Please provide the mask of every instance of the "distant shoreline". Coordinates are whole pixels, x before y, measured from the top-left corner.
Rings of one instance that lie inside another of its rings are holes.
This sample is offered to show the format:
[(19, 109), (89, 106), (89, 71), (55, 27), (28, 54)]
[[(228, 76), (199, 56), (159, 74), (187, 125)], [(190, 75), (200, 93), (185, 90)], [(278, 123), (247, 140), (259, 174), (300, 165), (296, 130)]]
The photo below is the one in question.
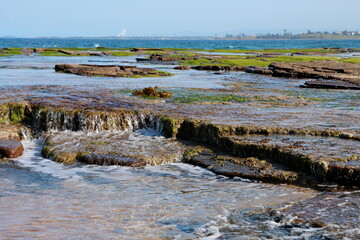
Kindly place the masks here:
[(224, 37), (118, 37), (114, 36), (104, 37), (10, 37), (4, 36), (6, 37), (0, 37), (0, 39), (101, 39), (134, 40), (280, 40), (278, 41), (285, 40), (360, 40), (360, 36), (337, 36), (329, 35), (331, 36), (305, 37), (296, 37), (298, 36), (288, 37), (268, 38), (267, 36), (255, 37), (230, 38)]

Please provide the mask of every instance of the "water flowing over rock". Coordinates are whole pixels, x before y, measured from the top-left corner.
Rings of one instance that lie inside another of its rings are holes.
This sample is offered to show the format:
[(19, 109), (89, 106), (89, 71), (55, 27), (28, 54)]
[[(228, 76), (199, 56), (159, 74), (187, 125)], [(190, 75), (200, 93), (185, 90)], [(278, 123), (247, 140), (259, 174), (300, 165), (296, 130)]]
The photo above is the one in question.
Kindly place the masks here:
[[(225, 159), (219, 161), (210, 155), (205, 158), (191, 158), (192, 163), (207, 168), (211, 167), (215, 173), (233, 176), (246, 176), (271, 182), (287, 182), (303, 184), (310, 177), (318, 182), (332, 182), (346, 186), (359, 186), (359, 165), (352, 164), (359, 161), (359, 137), (358, 133), (325, 130), (320, 131), (289, 128), (236, 126), (215, 124), (197, 120), (170, 117), (142, 110), (117, 109), (104, 111), (98, 110), (85, 110), (78, 106), (63, 108), (52, 107), (38, 103), (22, 103), (1, 104), (1, 111), (2, 121), (28, 123), (36, 132), (45, 132), (49, 133), (43, 152), (43, 156), (63, 163), (74, 163), (78, 161), (91, 162), (102, 164), (130, 164), (122, 160), (127, 159), (143, 161), (147, 164), (154, 165), (171, 162), (178, 162), (187, 148), (180, 145), (182, 141), (191, 141), (189, 147), (199, 144), (205, 144), (211, 149), (217, 149), (238, 159), (236, 161)], [(258, 160), (251, 162), (274, 164), (290, 172), (281, 172), (274, 168), (264, 169), (257, 173), (258, 169), (247, 166), (249, 158)], [(96, 154), (91, 157), (82, 158), (91, 154)], [(171, 136), (177, 139), (164, 139)], [(149, 135), (148, 130), (155, 131)]]
[(148, 76), (169, 76), (170, 74), (152, 69), (148, 68), (138, 68), (134, 66), (127, 66), (105, 65), (89, 65), (85, 64), (81, 65), (65, 64), (60, 64), (55, 66), (55, 71), (58, 72), (67, 73), (86, 76), (90, 76), (113, 77), (125, 77)]

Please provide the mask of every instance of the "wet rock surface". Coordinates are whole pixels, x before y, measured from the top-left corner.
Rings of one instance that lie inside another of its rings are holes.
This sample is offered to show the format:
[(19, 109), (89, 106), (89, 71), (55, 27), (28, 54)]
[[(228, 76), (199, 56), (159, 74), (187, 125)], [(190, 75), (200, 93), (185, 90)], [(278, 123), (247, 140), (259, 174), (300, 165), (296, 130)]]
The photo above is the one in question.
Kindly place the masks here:
[(245, 69), (244, 67), (228, 66), (210, 65), (206, 65), (208, 66), (195, 66), (191, 68), (193, 69), (203, 71), (244, 71)]
[(315, 80), (311, 81), (306, 81), (301, 87), (308, 88), (312, 88), (331, 89), (343, 89), (360, 90), (360, 84), (355, 84), (343, 81), (335, 80)]
[(189, 70), (192, 68), (189, 66), (177, 66), (175, 67), (174, 68), (174, 69), (179, 70)]
[(74, 56), (106, 56), (109, 54), (105, 52), (96, 52), (78, 51), (61, 49), (43, 48), (39, 48), (29, 49), (29, 47), (26, 51), (28, 54), (29, 55), (33, 53), (52, 52), (57, 52), (61, 53), (65, 55)]
[(137, 90), (133, 92), (133, 95), (145, 97), (151, 97), (168, 98), (172, 96), (172, 94), (171, 93), (163, 91), (159, 91), (157, 90), (158, 88), (156, 85), (155, 87), (151, 87), (145, 88), (141, 90)]
[[(327, 232), (324, 237), (328, 235), (330, 239), (357, 239), (359, 235), (358, 234), (359, 228), (358, 230), (359, 212), (359, 205), (360, 195), (358, 191), (352, 192), (327, 192), (319, 195), (314, 198), (300, 202), (292, 206), (286, 207), (281, 210), (280, 218), (288, 222), (287, 225), (290, 227), (322, 228), (322, 232)], [(348, 229), (345, 232), (344, 229)]]
[(167, 73), (148, 68), (138, 68), (134, 66), (125, 66), (103, 65), (94, 65), (86, 64), (80, 65), (64, 64), (60, 64), (55, 66), (55, 71), (58, 72), (67, 73), (85, 76), (90, 76), (113, 77), (125, 77), (148, 76), (169, 76), (169, 74)]
[(3, 123), (5, 124), (0, 124), (0, 140), (12, 139), (13, 140), (20, 140), (23, 138), (23, 134), (24, 128), (22, 125), (18, 124), (8, 124)]
[(300, 175), (295, 172), (290, 171), (286, 171), (277, 167), (266, 161), (255, 158), (240, 158), (232, 157), (228, 155), (221, 155), (206, 150), (186, 157), (185, 162), (198, 166), (205, 168), (217, 174), (222, 175), (233, 178), (233, 177), (237, 177), (268, 182), (283, 182), (292, 183), (296, 182), (300, 180)]
[(24, 150), (23, 146), (21, 142), (16, 140), (0, 140), (0, 157), (5, 158), (16, 158), (22, 155)]
[(120, 155), (106, 154), (89, 154), (80, 158), (79, 161), (84, 162), (82, 163), (101, 165), (116, 165), (132, 167), (141, 167), (147, 165), (146, 161), (138, 159), (127, 158)]
[[(360, 131), (358, 123), (360, 119), (358, 107), (358, 97), (354, 92), (346, 91), (317, 90), (298, 88), (302, 80), (291, 79), (286, 81), (277, 78), (222, 70), (219, 65), (214, 70), (223, 71), (224, 75), (216, 76), (212, 73), (192, 71), (175, 71), (172, 66), (160, 66), (179, 75), (172, 78), (154, 79), (161, 89), (170, 90), (173, 94), (171, 98), (158, 100), (139, 98), (130, 95), (135, 88), (126, 89), (135, 79), (122, 79), (128, 81), (122, 85), (110, 79), (106, 79), (115, 89), (106, 89), (95, 79), (83, 77), (74, 87), (69, 81), (68, 86), (50, 85), (41, 85), (21, 87), (2, 88), (0, 102), (6, 104), (1, 108), (0, 118), (7, 122), (29, 123), (36, 131), (79, 131), (98, 132), (99, 136), (92, 143), (87, 142), (75, 149), (76, 141), (69, 137), (64, 137), (70, 144), (55, 141), (46, 145), (43, 152), (49, 158), (61, 162), (73, 163), (88, 155), (120, 157), (142, 160), (151, 165), (162, 163), (174, 158), (170, 156), (164, 157), (157, 145), (162, 146), (158, 141), (155, 145), (156, 153), (146, 152), (136, 156), (122, 151), (133, 144), (126, 139), (112, 142), (99, 138), (106, 131), (131, 131), (142, 129), (158, 129), (158, 133), (168, 137), (175, 137), (179, 140), (187, 139), (200, 143), (208, 144), (215, 148), (221, 147), (228, 154), (239, 159), (258, 159), (286, 171), (290, 170), (299, 174), (305, 173), (317, 177), (319, 181), (324, 183), (333, 178), (335, 183), (350, 186), (357, 182), (357, 150)], [(231, 174), (238, 167), (254, 174), (254, 169), (240, 162), (239, 166), (229, 160), (229, 169), (221, 169), (221, 165), (217, 165), (218, 171)], [(79, 78), (69, 75), (62, 75), (43, 71), (48, 79), (59, 77), (73, 80)], [(297, 144), (291, 144), (292, 137), (311, 138), (301, 147)], [(319, 156), (326, 152), (327, 148), (334, 155), (330, 161), (323, 161)], [(245, 101), (238, 102), (224, 99), (226, 95), (245, 97)], [(187, 83), (206, 79), (191, 90)], [(178, 90), (170, 87), (183, 82)], [(179, 162), (181, 158), (182, 150), (176, 153)], [(212, 81), (217, 84), (209, 86), (203, 83)], [(114, 146), (115, 152), (104, 147)], [(242, 137), (248, 134), (250, 138), (245, 141)], [(220, 101), (216, 103), (210, 102), (220, 97)], [(209, 100), (203, 100), (205, 95), (210, 96)], [(133, 152), (139, 148), (135, 147), (128, 151)], [(96, 160), (100, 165), (102, 160), (106, 157)], [(275, 135), (283, 135), (279, 140)], [(280, 140), (290, 138), (288, 142)], [(290, 182), (284, 178), (282, 182)], [(121, 143), (115, 147), (115, 142)], [(317, 136), (313, 138), (306, 135)], [(90, 86), (87, 81), (92, 81)], [(180, 103), (177, 99), (183, 99)]]
[(245, 70), (245, 72), (250, 73), (259, 74), (268, 75), (272, 75), (273, 72), (269, 69), (268, 68), (252, 67), (246, 67)]
[(179, 162), (186, 147), (172, 139), (167, 139), (158, 135), (152, 130), (142, 130), (135, 132), (130, 132), (126, 131), (116, 132), (89, 133), (83, 132), (60, 132), (50, 134), (46, 139), (45, 147), (42, 152), (43, 156), (49, 158), (54, 159), (55, 161), (70, 164), (74, 163), (78, 160), (85, 163), (103, 165), (141, 166), (146, 165), (156, 165), (166, 163)]
[[(353, 85), (360, 86), (360, 64), (351, 63), (347, 63), (328, 60), (330, 61), (318, 61), (299, 63), (273, 63), (269, 65), (269, 69), (272, 71), (272, 75), (277, 77), (294, 78), (307, 78), (324, 79), (344, 81)], [(332, 83), (328, 81), (328, 86)], [(336, 86), (336, 82), (333, 82), (335, 85)]]

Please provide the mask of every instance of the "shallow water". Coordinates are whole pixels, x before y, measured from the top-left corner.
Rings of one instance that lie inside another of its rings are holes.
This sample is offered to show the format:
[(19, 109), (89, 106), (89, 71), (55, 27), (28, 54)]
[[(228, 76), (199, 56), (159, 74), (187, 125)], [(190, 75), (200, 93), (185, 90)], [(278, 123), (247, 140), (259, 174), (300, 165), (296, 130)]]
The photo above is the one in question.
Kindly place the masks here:
[[(0, 162), (0, 238), (11, 239), (196, 239), (323, 239), (327, 237), (337, 239), (356, 239), (360, 230), (355, 225), (359, 220), (358, 196), (350, 194), (343, 197), (341, 192), (331, 193), (324, 204), (319, 204), (327, 193), (321, 193), (311, 189), (282, 185), (274, 185), (240, 179), (230, 179), (215, 175), (207, 170), (182, 163), (167, 164), (142, 168), (131, 168), (114, 166), (74, 165), (64, 165), (40, 157), (42, 143), (38, 140), (24, 142), (25, 155), (13, 161)], [(138, 66), (156, 68), (174, 73), (174, 77), (154, 78), (95, 78), (54, 73), (53, 66), (58, 63), (135, 64), (134, 57), (22, 57), (0, 58), (0, 74), (1, 98), (28, 99), (36, 96), (43, 100), (50, 97), (67, 99), (71, 102), (91, 102), (119, 108), (119, 99), (131, 107), (136, 103), (143, 104), (150, 110), (186, 116), (200, 116), (215, 122), (230, 124), (250, 124), (307, 127), (360, 131), (358, 124), (354, 124), (359, 117), (359, 96), (357, 92), (347, 91), (304, 89), (298, 87), (304, 80), (287, 80), (242, 73), (231, 73), (224, 75), (215, 75), (211, 72), (173, 70), (171, 65), (136, 64)], [(127, 95), (119, 90), (155, 86), (189, 92), (189, 87), (201, 91), (224, 92), (229, 91), (240, 96), (257, 96), (253, 100), (243, 103), (181, 105), (161, 102), (157, 105)], [(289, 220), (297, 213), (305, 213), (301, 217), (314, 221), (319, 216), (329, 219), (329, 226), (318, 229), (305, 226), (292, 227), (286, 221), (276, 222), (271, 214), (272, 210), (282, 210)], [(139, 141), (144, 149), (153, 144), (166, 146), (166, 141), (162, 136), (153, 135), (150, 142), (146, 136)], [(130, 139), (136, 139), (140, 134), (129, 132)], [(90, 134), (79, 132), (76, 136)], [(232, 90), (232, 83), (239, 88)], [(344, 213), (338, 219), (339, 212)]]
[[(308, 189), (264, 184), (239, 180), (232, 180), (214, 175), (206, 170), (181, 163), (135, 168), (84, 165), (66, 166), (40, 157), (40, 143), (36, 141), (25, 141), (25, 154), (12, 163), (2, 163), (0, 168), (1, 188), (0, 205), (2, 209), (0, 216), (0, 234), (5, 238), (77, 239), (81, 238), (96, 239), (113, 239), (117, 238), (130, 239), (151, 238), (155, 239), (194, 238), (198, 236), (223, 234), (223, 228), (231, 227), (228, 218), (229, 214), (236, 212), (275, 207), (281, 204), (307, 199), (316, 195), (315, 191)], [(214, 231), (214, 234), (206, 233), (203, 231)]]

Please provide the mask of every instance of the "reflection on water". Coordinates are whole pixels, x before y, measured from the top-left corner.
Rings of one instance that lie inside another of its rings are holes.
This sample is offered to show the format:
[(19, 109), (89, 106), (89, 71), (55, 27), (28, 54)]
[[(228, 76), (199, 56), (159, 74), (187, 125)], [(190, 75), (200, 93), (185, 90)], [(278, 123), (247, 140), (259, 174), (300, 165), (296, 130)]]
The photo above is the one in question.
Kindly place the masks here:
[(66, 166), (41, 158), (39, 154), (40, 146), (39, 142), (25, 142), (26, 154), (12, 163), (3, 163), (0, 168), (1, 188), (0, 204), (2, 209), (0, 216), (0, 234), (6, 238), (32, 238), (75, 239), (81, 238), (98, 239), (113, 239), (117, 238), (132, 239), (150, 238), (157, 239), (181, 239), (222, 235), (222, 228), (227, 229), (233, 224), (228, 220), (229, 213), (252, 209), (261, 209), (312, 197), (317, 193), (313, 190), (283, 186), (278, 186), (245, 181), (240, 179), (232, 180), (217, 176), (203, 169), (182, 163), (147, 167), (138, 169), (134, 168), (84, 165)]

